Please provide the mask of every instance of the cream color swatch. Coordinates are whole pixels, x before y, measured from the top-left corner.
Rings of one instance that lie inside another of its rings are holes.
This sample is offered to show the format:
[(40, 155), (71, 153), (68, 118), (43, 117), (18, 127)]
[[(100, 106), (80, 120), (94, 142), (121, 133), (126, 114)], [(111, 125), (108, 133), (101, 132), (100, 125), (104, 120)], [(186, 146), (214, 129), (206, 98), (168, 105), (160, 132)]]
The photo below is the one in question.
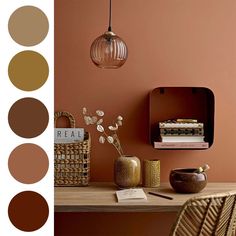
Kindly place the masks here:
[(47, 17), (40, 9), (32, 6), (23, 6), (25, 7), (18, 8), (11, 16), (9, 20), (8, 26), (9, 32), (14, 41), (24, 46), (33, 46), (38, 44), (42, 41), (43, 41), (47, 34), (49, 29), (49, 25)]

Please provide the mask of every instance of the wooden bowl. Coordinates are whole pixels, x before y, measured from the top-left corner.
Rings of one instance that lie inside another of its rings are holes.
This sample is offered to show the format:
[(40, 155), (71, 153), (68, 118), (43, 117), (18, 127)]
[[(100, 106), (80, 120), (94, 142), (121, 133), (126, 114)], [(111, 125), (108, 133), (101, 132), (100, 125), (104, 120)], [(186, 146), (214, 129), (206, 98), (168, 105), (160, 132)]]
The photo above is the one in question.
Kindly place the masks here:
[(172, 187), (176, 192), (181, 193), (197, 193), (204, 189), (207, 183), (207, 176), (205, 172), (198, 173), (194, 172), (198, 169), (196, 168), (185, 168), (183, 169), (175, 169), (171, 170), (169, 177), (169, 180)]

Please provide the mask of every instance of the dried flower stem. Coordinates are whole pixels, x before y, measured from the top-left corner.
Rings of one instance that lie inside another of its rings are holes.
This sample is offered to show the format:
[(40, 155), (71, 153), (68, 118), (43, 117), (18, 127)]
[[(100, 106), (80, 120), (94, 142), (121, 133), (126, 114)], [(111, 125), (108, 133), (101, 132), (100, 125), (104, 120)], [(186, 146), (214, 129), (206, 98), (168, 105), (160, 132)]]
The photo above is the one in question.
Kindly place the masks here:
[(88, 112), (87, 108), (83, 108), (83, 112), (85, 123), (88, 125), (96, 125), (97, 127), (97, 131), (103, 134), (104, 136), (101, 135), (99, 138), (99, 142), (101, 143), (105, 143), (105, 141), (113, 145), (119, 154), (121, 156), (125, 155), (124, 154), (120, 141), (118, 137), (117, 131), (120, 126), (122, 126), (122, 122), (123, 118), (122, 116), (118, 116), (117, 119), (117, 121), (113, 121), (113, 125), (108, 126), (108, 128), (113, 134), (110, 135), (106, 132), (104, 127), (102, 123), (103, 123), (103, 117), (105, 113), (101, 110), (97, 110), (96, 113), (96, 115), (93, 115), (89, 112)]
[(120, 142), (119, 138), (116, 131), (114, 131), (116, 138), (115, 140), (118, 142), (119, 152), (121, 155), (122, 157), (124, 154), (123, 149)]
[[(115, 142), (111, 143), (116, 149), (121, 157), (122, 156), (124, 155), (119, 139), (117, 135), (116, 134), (116, 138), (115, 141), (119, 144), (117, 145), (116, 146)], [(109, 135), (104, 131), (103, 132), (103, 133), (108, 139)], [(115, 132), (114, 132), (115, 134), (117, 133)]]

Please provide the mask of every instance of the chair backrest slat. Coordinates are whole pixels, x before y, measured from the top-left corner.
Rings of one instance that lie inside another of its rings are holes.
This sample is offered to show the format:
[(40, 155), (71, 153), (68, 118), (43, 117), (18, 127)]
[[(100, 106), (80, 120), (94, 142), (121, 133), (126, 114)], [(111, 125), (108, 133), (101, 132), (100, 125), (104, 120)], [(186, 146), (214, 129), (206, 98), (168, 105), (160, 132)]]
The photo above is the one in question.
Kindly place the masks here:
[[(217, 204), (217, 200), (219, 200), (219, 213), (220, 214), (216, 215), (216, 224), (213, 230), (213, 235), (221, 235), (221, 231), (220, 229), (224, 224), (225, 220), (224, 219), (224, 215), (223, 217), (225, 207), (227, 202), (227, 198), (226, 197), (222, 197), (222, 199), (215, 199), (216, 204)], [(220, 201), (220, 200), (222, 200), (221, 204)]]
[(225, 224), (226, 231), (230, 233), (227, 234), (227, 236), (229, 235), (231, 236), (230, 231), (232, 231), (234, 226), (234, 222), (233, 221), (234, 217), (233, 217), (236, 213), (236, 198), (235, 198), (231, 196), (230, 196), (228, 197), (227, 198), (227, 206), (225, 208), (225, 218), (229, 218), (230, 220), (226, 223), (228, 224)]
[[(205, 229), (204, 225), (208, 223), (207, 221), (210, 209), (210, 207), (212, 203), (212, 199), (211, 197), (207, 203), (207, 206), (203, 209), (205, 209), (205, 211), (201, 224), (198, 235), (199, 235), (203, 234), (203, 230), (205, 230), (204, 227)], [(209, 224), (208, 227), (206, 228), (209, 228)]]
[(173, 236), (210, 236), (208, 235), (217, 236), (231, 236), (235, 232), (236, 226), (236, 191), (230, 191), (230, 192), (211, 195), (205, 196), (201, 196), (189, 199), (183, 206), (179, 213), (176, 221), (172, 228), (170, 235)]

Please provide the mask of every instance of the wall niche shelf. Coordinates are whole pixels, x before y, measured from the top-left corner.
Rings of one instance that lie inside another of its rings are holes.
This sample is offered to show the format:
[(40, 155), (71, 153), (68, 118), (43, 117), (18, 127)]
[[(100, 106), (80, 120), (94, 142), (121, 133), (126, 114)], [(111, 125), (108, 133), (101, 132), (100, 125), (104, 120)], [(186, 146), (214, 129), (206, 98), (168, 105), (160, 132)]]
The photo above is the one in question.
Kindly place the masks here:
[(204, 87), (159, 87), (154, 89), (150, 92), (149, 109), (149, 127), (150, 141), (153, 146), (157, 148), (155, 143), (159, 140), (160, 135), (159, 126), (159, 122), (171, 119), (184, 118), (191, 118), (196, 119), (200, 122), (204, 123), (204, 131), (205, 141), (209, 143), (208, 147), (204, 146), (195, 148), (192, 146), (188, 147), (188, 143), (183, 146), (180, 145), (174, 148), (172, 144), (168, 148), (168, 142), (165, 148), (158, 148), (159, 149), (206, 149), (212, 146), (214, 138), (214, 107), (215, 101), (213, 92), (209, 89)]

